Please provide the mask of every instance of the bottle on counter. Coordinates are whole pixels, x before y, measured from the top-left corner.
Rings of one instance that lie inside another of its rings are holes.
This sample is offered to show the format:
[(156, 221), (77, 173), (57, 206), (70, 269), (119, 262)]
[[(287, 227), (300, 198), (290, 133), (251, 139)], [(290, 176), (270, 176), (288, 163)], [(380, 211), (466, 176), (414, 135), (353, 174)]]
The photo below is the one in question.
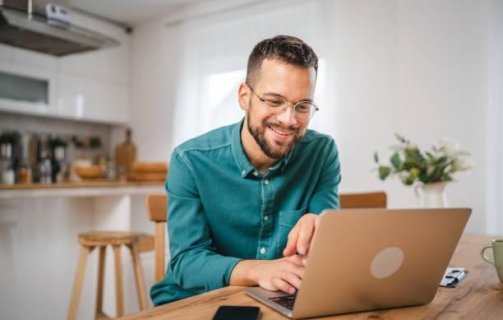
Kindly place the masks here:
[(22, 135), (21, 151), (20, 158), (21, 160), (16, 171), (16, 183), (23, 184), (29, 184), (33, 182), (32, 172), (32, 168), (30, 163), (28, 159), (29, 155), (29, 138), (26, 133)]
[(15, 131), (5, 131), (0, 133), (0, 184), (15, 184), (15, 172), (19, 161), (19, 157), (20, 137), (19, 132)]
[(5, 142), (0, 144), (0, 184), (15, 184), (15, 177), (13, 165), (12, 154), (12, 143)]
[(44, 184), (51, 184), (53, 181), (53, 172), (52, 163), (51, 159), (46, 152), (43, 152), (42, 157), (42, 158), (38, 164), (39, 182), (39, 183)]
[(16, 183), (23, 184), (31, 184), (33, 181), (32, 171), (30, 165), (25, 161), (21, 161), (16, 172)]
[(106, 176), (107, 180), (116, 180), (117, 178), (116, 170), (115, 166), (115, 162), (114, 160), (109, 158), (107, 161), (106, 170)]
[(42, 143), (41, 138), (36, 134), (32, 134), (29, 140), (28, 145), (28, 162), (32, 172), (32, 181), (35, 183), (39, 183), (40, 181), (39, 162), (41, 161)]
[(53, 156), (52, 160), (53, 168), (52, 177), (53, 175), (53, 181), (58, 183), (68, 181), (69, 177), (69, 170), (68, 165), (66, 159), (66, 146), (56, 146), (53, 150)]
[(136, 160), (136, 155), (137, 151), (136, 146), (132, 140), (132, 131), (129, 127), (126, 131), (126, 140), (122, 143), (116, 146), (115, 151), (115, 168), (118, 179), (126, 179), (127, 175), (131, 170), (133, 162)]
[(53, 161), (50, 155), (48, 143), (40, 143), (40, 157), (37, 164), (37, 169), (36, 171), (39, 183), (44, 184), (49, 184), (53, 183)]

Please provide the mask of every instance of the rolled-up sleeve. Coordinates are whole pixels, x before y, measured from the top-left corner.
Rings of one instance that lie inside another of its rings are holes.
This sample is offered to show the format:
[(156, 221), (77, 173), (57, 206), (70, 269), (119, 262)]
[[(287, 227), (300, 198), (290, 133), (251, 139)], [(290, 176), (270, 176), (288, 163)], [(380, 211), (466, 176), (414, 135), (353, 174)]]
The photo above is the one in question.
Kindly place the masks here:
[(217, 253), (211, 236), (211, 232), (198, 190), (196, 178), (189, 159), (182, 153), (175, 150), (171, 159), (169, 176), (166, 182), (166, 189), (169, 197), (168, 210), (168, 226), (170, 253), (171, 257), (169, 270), (178, 285), (186, 290), (197, 292), (211, 290), (228, 285), (233, 268), (240, 260), (239, 258), (223, 256)]

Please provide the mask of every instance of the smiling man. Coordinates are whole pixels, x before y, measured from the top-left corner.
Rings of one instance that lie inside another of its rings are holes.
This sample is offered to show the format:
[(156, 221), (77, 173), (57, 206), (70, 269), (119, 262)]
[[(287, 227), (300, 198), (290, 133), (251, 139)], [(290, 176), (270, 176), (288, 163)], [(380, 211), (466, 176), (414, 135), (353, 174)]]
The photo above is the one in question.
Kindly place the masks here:
[(311, 240), (316, 228), (318, 215), (323, 209), (339, 207), (338, 186), (341, 178), (338, 154), (334, 140), (328, 136), (306, 128), (318, 108), (313, 102), (316, 80), (318, 60), (313, 50), (300, 39), (289, 36), (278, 36), (258, 42), (249, 57), (246, 82), (239, 86), (238, 97), (240, 106), (245, 112), (245, 118), (238, 123), (217, 129), (181, 144), (173, 152), (166, 187), (169, 200), (168, 209), (168, 229), (171, 258), (165, 279), (153, 286), (151, 296), (155, 306), (228, 285), (260, 286), (266, 289), (294, 293), (301, 283)]

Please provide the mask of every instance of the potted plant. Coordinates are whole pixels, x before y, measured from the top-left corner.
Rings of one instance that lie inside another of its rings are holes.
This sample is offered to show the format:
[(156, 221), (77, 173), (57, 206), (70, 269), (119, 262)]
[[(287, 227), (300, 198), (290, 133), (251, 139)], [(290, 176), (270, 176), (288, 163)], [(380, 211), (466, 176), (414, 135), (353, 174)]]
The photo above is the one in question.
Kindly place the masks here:
[(415, 185), (422, 190), (423, 198), (423, 205), (427, 207), (441, 207), (446, 206), (445, 199), (444, 190), (447, 183), (454, 180), (453, 175), (458, 172), (468, 170), (474, 167), (469, 153), (461, 149), (458, 143), (454, 140), (446, 138), (440, 140), (439, 144), (432, 146), (430, 150), (422, 151), (419, 147), (400, 135), (396, 134), (398, 144), (391, 146), (393, 152), (389, 159), (389, 164), (381, 164), (377, 152), (374, 153), (374, 161), (378, 165), (377, 169), (378, 175), (381, 180), (385, 180), (390, 177), (396, 176), (401, 180), (404, 185), (409, 186)]

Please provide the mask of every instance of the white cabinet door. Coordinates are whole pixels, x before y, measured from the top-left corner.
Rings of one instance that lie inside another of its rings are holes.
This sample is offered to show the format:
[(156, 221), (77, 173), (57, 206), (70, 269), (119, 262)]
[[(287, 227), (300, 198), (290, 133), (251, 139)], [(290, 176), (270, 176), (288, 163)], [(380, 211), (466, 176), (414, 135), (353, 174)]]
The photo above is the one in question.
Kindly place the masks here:
[(10, 46), (0, 44), (0, 61), (3, 62), (11, 62), (13, 58), (13, 48)]
[(42, 69), (46, 69), (52, 71), (57, 71), (58, 67), (58, 59), (57, 57), (29, 50), (17, 48), (13, 48), (13, 53), (14, 51), (12, 62), (17, 65), (28, 67), (33, 67)]
[(26, 66), (15, 64), (8, 62), (0, 61), (0, 70), (3, 72), (39, 80), (46, 81), (48, 85), (47, 103), (43, 102), (30, 102), (7, 99), (0, 99), (0, 110), (37, 115), (49, 116), (54, 114), (58, 89), (57, 80), (57, 73), (48, 69), (31, 66)]
[(81, 54), (71, 55), (60, 58), (59, 63), (61, 73), (78, 76), (91, 77), (113, 82), (129, 83), (129, 72), (130, 68), (128, 47), (123, 45), (121, 41), (121, 46), (117, 48), (107, 48), (96, 51), (87, 52)]
[(129, 122), (129, 106), (128, 85), (107, 81), (98, 80), (94, 78), (87, 78), (80, 76), (73, 76), (60, 74), (58, 78), (59, 88), (59, 92), (57, 106), (57, 111), (58, 115), (78, 120), (85, 120), (102, 122), (123, 124)]

